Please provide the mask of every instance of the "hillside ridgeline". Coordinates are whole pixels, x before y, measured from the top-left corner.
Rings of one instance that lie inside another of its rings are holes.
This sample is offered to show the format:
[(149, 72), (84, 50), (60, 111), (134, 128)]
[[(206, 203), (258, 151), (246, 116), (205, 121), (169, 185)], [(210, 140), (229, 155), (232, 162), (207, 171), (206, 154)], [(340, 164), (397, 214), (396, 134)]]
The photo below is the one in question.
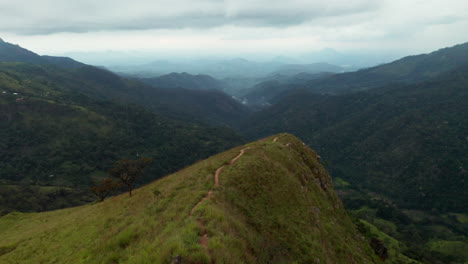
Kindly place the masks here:
[(281, 134), (239, 147), (214, 156), (136, 190), (131, 198), (126, 194), (113, 197), (99, 203), (50, 212), (26, 214), (13, 213), (0, 218), (0, 263), (35, 263), (55, 261), (65, 263), (293, 263), (380, 263), (364, 237), (358, 233), (334, 192), (330, 177), (321, 164), (317, 155), (299, 140), (289, 134)]

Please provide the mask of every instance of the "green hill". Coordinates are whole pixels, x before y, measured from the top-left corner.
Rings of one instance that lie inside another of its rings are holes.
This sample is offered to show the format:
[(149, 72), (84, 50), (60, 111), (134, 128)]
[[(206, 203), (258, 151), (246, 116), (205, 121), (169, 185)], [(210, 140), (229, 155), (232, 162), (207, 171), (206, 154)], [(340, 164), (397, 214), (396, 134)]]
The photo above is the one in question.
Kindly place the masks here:
[(0, 263), (232, 263), (381, 263), (368, 246), (368, 241), (357, 232), (334, 192), (330, 177), (319, 161), (316, 154), (294, 136), (282, 134), (239, 147), (214, 156), (136, 190), (131, 198), (126, 194), (109, 198), (103, 202), (55, 211), (29, 214), (13, 213), (0, 218)]

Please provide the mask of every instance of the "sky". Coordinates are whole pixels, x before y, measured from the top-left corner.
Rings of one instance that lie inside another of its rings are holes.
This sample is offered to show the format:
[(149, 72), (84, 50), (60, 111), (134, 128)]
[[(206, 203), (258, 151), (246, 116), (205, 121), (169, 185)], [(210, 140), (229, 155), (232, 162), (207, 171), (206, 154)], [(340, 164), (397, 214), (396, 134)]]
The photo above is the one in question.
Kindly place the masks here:
[(134, 0), (130, 1), (114, 0), (0, 0), (0, 39), (17, 44), (41, 54), (57, 55), (80, 52), (152, 52), (169, 55), (187, 55), (259, 54), (286, 55), (306, 53), (328, 48), (346, 52), (364, 51), (375, 52), (394, 52), (406, 54), (423, 53), (468, 41), (468, 0), (462, 0), (262, 0)]

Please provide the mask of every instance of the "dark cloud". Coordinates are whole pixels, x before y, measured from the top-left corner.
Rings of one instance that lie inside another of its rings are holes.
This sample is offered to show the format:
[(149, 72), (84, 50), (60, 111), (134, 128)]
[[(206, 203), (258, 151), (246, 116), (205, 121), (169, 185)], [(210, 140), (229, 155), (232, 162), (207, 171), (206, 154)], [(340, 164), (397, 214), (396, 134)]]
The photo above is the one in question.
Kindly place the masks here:
[(128, 30), (195, 28), (210, 28), (228, 25), (236, 25), (252, 27), (283, 27), (301, 24), (316, 19), (326, 17), (345, 16), (379, 9), (378, 1), (368, 0), (353, 0), (343, 1), (331, 0), (327, 2), (314, 0), (292, 0), (288, 1), (268, 0), (247, 1), (243, 0), (226, 0), (222, 1), (216, 0), (195, 1), (189, 0), (158, 0), (154, 1), (142, 0), (127, 1), (91, 0), (70, 1), (62, 0), (44, 0), (34, 1), (24, 0), (8, 1), (0, 0), (0, 31), (18, 34), (47, 34), (63, 32), (79, 32)]
[(211, 54), (216, 51), (220, 54), (270, 52), (275, 54), (297, 52), (328, 47), (353, 50), (371, 49), (376, 50), (410, 50), (414, 52), (425, 52), (467, 41), (465, 32), (468, 27), (468, 1), (463, 0), (279, 0), (8, 0), (0, 0), (0, 36), (10, 42), (27, 45), (26, 47), (44, 54), (75, 51), (130, 50), (146, 50), (157, 51), (163, 54)]

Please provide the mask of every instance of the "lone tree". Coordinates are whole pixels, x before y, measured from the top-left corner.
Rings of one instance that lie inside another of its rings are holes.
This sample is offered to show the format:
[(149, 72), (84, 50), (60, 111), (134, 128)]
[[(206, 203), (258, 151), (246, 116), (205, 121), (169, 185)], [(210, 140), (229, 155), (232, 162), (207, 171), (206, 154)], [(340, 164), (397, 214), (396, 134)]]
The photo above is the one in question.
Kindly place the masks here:
[(91, 192), (98, 197), (99, 197), (100, 201), (104, 201), (104, 199), (121, 186), (121, 184), (117, 182), (116, 182), (109, 178), (105, 178), (100, 182), (97, 183), (93, 186), (90, 189)]
[(129, 196), (132, 196), (132, 192), (134, 185), (135, 181), (142, 175), (147, 167), (154, 161), (150, 158), (139, 158), (141, 159), (132, 160), (124, 159), (120, 160), (115, 163), (113, 168), (109, 172), (109, 176), (120, 180), (122, 184), (126, 186), (129, 192)]

